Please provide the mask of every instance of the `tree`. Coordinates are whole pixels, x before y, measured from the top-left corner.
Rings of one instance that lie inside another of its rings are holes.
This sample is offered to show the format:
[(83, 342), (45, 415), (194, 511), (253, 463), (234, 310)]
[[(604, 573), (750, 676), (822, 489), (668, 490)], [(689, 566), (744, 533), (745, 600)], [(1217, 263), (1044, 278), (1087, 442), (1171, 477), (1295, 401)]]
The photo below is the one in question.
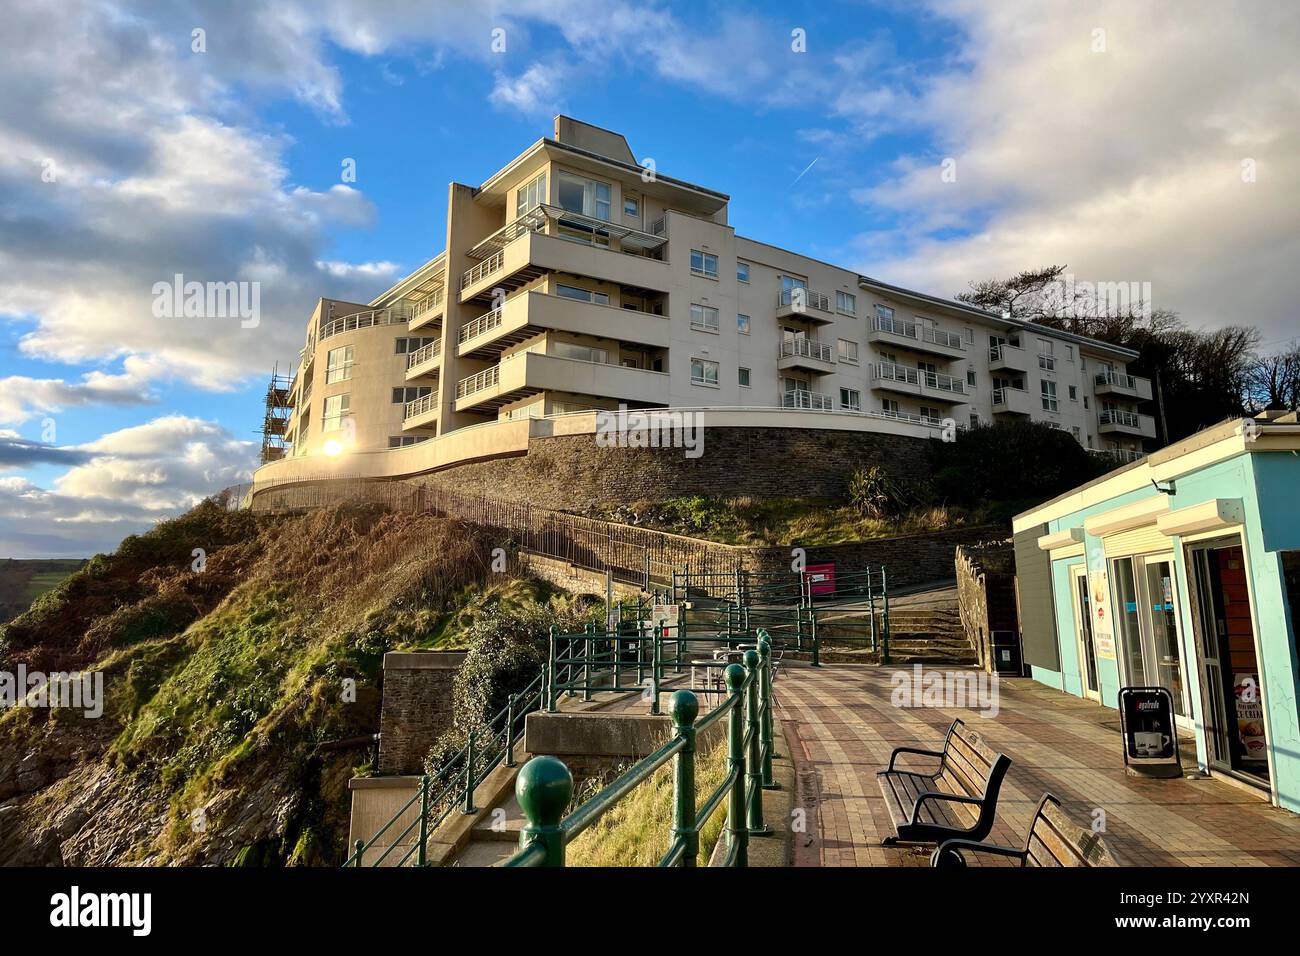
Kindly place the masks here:
[(1295, 341), (1284, 351), (1271, 355), (1257, 357), (1247, 370), (1246, 383), (1247, 404), (1255, 411), (1268, 408), (1295, 410), (1300, 407), (1300, 341)]

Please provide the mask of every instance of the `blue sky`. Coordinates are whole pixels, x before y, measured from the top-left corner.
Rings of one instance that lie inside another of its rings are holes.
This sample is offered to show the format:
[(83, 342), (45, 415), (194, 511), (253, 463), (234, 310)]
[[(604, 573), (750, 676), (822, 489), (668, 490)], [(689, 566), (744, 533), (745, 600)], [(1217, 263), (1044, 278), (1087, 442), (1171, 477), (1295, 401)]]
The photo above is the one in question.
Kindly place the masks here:
[[(290, 362), (318, 295), (364, 300), (440, 250), (448, 182), (479, 183), (549, 129), (556, 111), (619, 131), (662, 172), (729, 193), (731, 221), (742, 234), (947, 297), (973, 280), (1063, 262), (1081, 279), (1151, 281), (1157, 306), (1178, 310), (1191, 325), (1258, 324), (1271, 348), (1296, 334), (1300, 74), (1295, 63), (1297, 13), (1250, 4), (1188, 2), (1177, 7), (1102, 1), (1053, 6), (1024, 0), (713, 5), (574, 0), (490, 4), (281, 0), (276, 2), (68, 3), (5, 0), (0, 83), (13, 94), (0, 109), (0, 136), (13, 145), (0, 162), (0, 556), (77, 555), (98, 551), (246, 475), (253, 461), (261, 395), (273, 361)], [(148, 289), (177, 272), (205, 281), (260, 280), (263, 322), (251, 331), (209, 320), (154, 319)], [(356, 160), (356, 182), (340, 182), (343, 159)], [(504, 30), (505, 51), (493, 50), (493, 30)]]

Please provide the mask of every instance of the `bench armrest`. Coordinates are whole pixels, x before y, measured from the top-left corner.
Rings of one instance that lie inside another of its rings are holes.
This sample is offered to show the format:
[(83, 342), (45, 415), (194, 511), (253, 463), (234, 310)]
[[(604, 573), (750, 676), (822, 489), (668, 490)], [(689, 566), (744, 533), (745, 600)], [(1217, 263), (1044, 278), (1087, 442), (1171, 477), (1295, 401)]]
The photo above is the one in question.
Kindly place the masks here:
[(935, 751), (909, 747), (897, 747), (892, 752), (886, 772), (894, 771), (896, 759), (898, 755), (904, 753), (943, 758), (946, 752), (942, 751)]
[(923, 803), (928, 799), (940, 800), (977, 805), (984, 803), (983, 798), (972, 797), (961, 795), (956, 795), (932, 791), (927, 791), (918, 795), (913, 807), (911, 824), (915, 825), (919, 823), (919, 814)]
[(1023, 863), (1026, 853), (1021, 849), (963, 839), (946, 840), (937, 847), (931, 856), (931, 866), (937, 868), (964, 865), (959, 851), (979, 852), (1019, 859)]

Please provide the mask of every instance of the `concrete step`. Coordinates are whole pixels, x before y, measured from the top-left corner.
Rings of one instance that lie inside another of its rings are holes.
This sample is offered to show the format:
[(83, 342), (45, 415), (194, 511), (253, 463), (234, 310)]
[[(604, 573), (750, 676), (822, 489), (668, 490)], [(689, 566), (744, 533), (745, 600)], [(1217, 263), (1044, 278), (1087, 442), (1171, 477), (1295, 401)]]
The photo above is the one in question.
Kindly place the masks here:
[(489, 867), (497, 865), (513, 855), (517, 847), (503, 841), (485, 840), (476, 840), (469, 843), (456, 859), (453, 865), (459, 867)]
[(511, 794), (505, 802), (487, 813), (474, 827), (471, 832), (471, 841), (502, 842), (517, 845), (520, 834), (525, 821), (515, 795)]

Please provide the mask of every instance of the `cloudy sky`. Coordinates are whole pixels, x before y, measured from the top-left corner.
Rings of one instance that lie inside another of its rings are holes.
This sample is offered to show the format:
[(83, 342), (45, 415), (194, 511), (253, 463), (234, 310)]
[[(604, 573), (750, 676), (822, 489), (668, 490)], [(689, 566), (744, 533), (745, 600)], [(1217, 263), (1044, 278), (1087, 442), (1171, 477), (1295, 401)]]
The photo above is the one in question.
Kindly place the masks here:
[[(524, 0), (508, 3), (383, 0), (243, 0), (239, 3), (0, 0), (0, 542), (0, 556), (87, 556), (249, 474), (262, 395), (273, 362), (288, 366), (318, 296), (366, 300), (439, 250), (448, 181), (477, 184), (548, 130), (557, 111), (626, 133), (635, 152), (664, 172), (730, 193), (738, 231), (891, 281), (949, 297), (973, 280), (1059, 262), (1082, 280), (1151, 282), (1155, 306), (1177, 310), (1192, 326), (1256, 323), (1270, 349), (1300, 334), (1300, 10), (1286, 3), (982, 0), (712, 4), (601, 0)], [(178, 274), (197, 281), (260, 283), (260, 322), (154, 316), (153, 286)]]

